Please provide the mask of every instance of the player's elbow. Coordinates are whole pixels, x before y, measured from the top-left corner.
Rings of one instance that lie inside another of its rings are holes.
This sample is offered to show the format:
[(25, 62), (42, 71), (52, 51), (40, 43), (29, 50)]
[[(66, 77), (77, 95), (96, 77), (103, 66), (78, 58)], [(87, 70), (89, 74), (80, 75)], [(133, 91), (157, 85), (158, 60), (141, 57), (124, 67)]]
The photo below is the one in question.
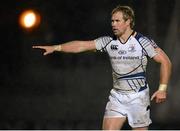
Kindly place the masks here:
[(168, 59), (168, 64), (170, 72), (172, 69), (172, 62), (169, 60)]
[(167, 57), (165, 61), (165, 64), (171, 69), (172, 68), (172, 64), (171, 60)]
[(165, 65), (163, 66), (167, 68), (170, 73), (172, 69), (172, 63), (169, 58), (164, 59), (161, 63), (161, 64)]

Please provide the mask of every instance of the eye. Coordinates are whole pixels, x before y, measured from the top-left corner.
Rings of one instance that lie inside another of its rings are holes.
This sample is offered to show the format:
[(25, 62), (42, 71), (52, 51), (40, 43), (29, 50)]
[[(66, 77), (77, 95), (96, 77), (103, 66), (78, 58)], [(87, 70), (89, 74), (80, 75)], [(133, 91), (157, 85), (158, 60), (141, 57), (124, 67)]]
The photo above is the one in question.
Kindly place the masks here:
[(120, 22), (120, 20), (116, 19), (118, 20), (111, 20), (112, 23), (116, 22)]
[(120, 20), (116, 20), (116, 22), (120, 22)]

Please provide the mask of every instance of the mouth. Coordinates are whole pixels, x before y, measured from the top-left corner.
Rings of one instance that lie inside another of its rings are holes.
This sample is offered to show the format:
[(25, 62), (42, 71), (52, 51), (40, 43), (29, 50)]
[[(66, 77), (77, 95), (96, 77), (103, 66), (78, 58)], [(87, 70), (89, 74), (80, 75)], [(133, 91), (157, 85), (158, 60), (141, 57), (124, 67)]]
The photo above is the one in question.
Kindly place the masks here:
[(117, 32), (119, 30), (117, 29), (113, 29), (112, 28), (113, 32)]
[(116, 28), (112, 28), (113, 31), (119, 30)]

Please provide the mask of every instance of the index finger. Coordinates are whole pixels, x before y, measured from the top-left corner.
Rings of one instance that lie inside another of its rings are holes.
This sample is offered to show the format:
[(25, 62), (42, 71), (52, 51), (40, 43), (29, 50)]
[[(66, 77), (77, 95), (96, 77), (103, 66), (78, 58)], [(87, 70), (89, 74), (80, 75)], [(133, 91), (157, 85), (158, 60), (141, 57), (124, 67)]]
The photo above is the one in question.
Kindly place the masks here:
[(32, 48), (34, 48), (45, 49), (45, 47), (41, 46), (32, 46)]

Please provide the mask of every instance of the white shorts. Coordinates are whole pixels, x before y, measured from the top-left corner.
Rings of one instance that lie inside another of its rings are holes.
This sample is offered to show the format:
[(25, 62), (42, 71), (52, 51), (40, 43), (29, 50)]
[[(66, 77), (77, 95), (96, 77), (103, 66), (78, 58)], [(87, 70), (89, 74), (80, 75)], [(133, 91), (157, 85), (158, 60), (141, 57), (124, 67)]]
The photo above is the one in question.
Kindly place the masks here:
[(148, 88), (144, 90), (136, 93), (127, 94), (123, 94), (114, 89), (111, 90), (109, 98), (109, 102), (107, 103), (104, 117), (110, 117), (108, 118), (117, 117), (127, 117), (129, 125), (133, 128), (138, 127), (144, 127), (149, 126), (152, 122), (150, 118), (150, 105), (149, 92), (149, 88)]

